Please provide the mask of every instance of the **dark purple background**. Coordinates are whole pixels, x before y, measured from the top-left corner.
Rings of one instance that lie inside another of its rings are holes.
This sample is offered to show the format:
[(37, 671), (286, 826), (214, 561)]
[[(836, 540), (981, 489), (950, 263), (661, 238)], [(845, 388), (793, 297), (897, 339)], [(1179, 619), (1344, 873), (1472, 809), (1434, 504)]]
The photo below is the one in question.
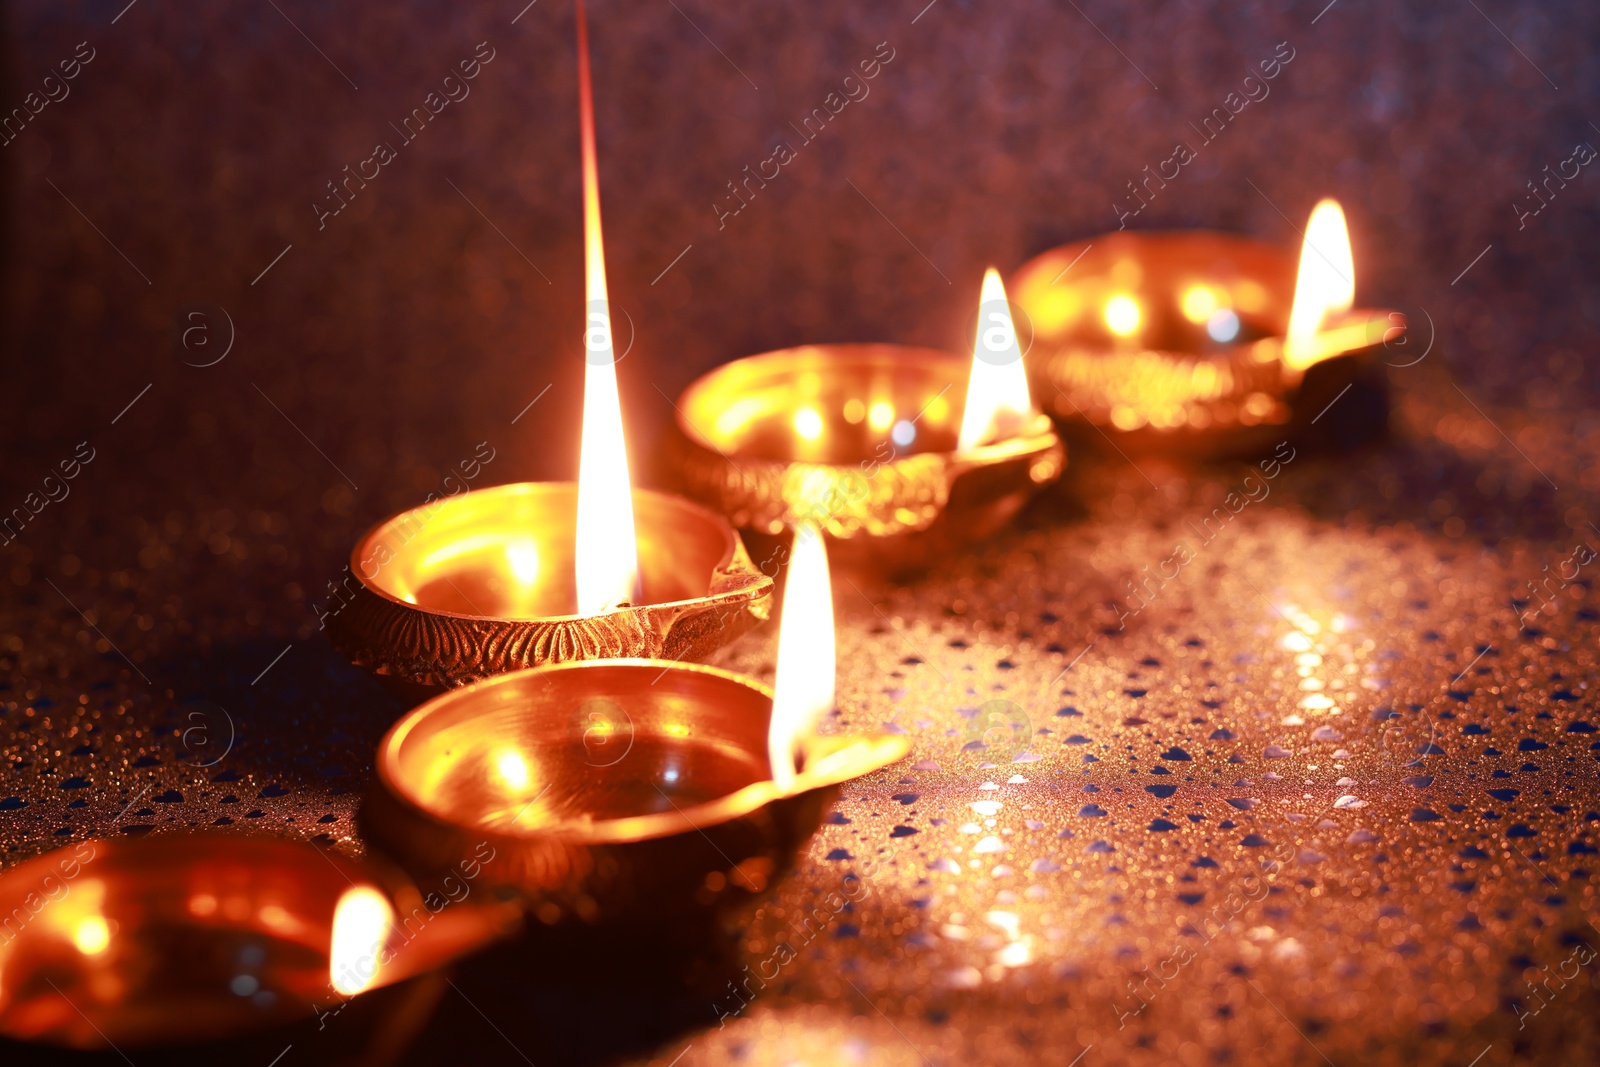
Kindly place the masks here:
[[(1353, 224), (1360, 303), (1406, 309), (1427, 359), (1393, 371), (1395, 437), (1376, 448), (1301, 458), (1200, 565), (1115, 635), (1126, 584), (1238, 483), (1243, 470), (1073, 455), (1067, 477), (1009, 531), (919, 586), (867, 596), (839, 587), (841, 703), (854, 726), (898, 725), (941, 770), (881, 776), (850, 793), (740, 951), (763, 959), (790, 909), (837, 885), (845, 855), (892, 858), (874, 902), (815, 946), (752, 1018), (719, 1032), (705, 1003), (663, 1012), (651, 960), (606, 964), (589, 993), (533, 997), (480, 979), (472, 995), (538, 1062), (653, 1049), (659, 1063), (815, 1056), (967, 1062), (1131, 1062), (1308, 1062), (1447, 1063), (1570, 1062), (1593, 1043), (1593, 977), (1523, 1030), (1524, 968), (1560, 963), (1597, 913), (1589, 873), (1597, 809), (1588, 737), (1597, 616), (1585, 575), (1534, 630), (1516, 627), (1532, 581), (1599, 534), (1600, 422), (1592, 411), (1597, 215), (1588, 171), (1520, 231), (1513, 204), (1582, 140), (1600, 146), (1600, 9), (1484, 0), (1277, 3), (755, 4), (610, 0), (590, 10), (611, 296), (638, 328), (619, 373), (636, 470), (646, 471), (677, 392), (705, 368), (746, 353), (809, 341), (893, 340), (962, 348), (983, 269), (1113, 228), (1126, 186), (1286, 40), (1296, 58), (1133, 224), (1230, 229), (1292, 247), (1315, 199), (1338, 196)], [(396, 703), (326, 647), (311, 609), (367, 524), (418, 501), (485, 440), (496, 452), (477, 484), (574, 475), (580, 404), (582, 276), (572, 9), (566, 2), (351, 4), (11, 3), (3, 105), (10, 108), (87, 39), (97, 56), (0, 154), (6, 190), (0, 517), (88, 441), (96, 456), (0, 556), (0, 841), (6, 864), (84, 836), (231, 822), (355, 848), (354, 805)], [(1250, 854), (1240, 836), (1293, 837), (1282, 811), (1329, 809), (1347, 769), (1372, 807), (1346, 812), (1291, 881), (1243, 926), (1127, 1030), (1115, 1026), (1129, 979), (1167, 954), (1196, 892), (1209, 909)], [(1045, 761), (1020, 768), (1033, 784), (1004, 791), (1017, 872), (941, 874), (982, 780), (1007, 776), (959, 754), (970, 712), (993, 692), (1026, 707)], [(1287, 604), (1352, 618), (1388, 688), (1355, 693), (1338, 742), (1311, 741), (1280, 646)], [(426, 131), (320, 232), (312, 204), (483, 40), (496, 56)], [(712, 204), (883, 41), (895, 51), (870, 88), (720, 232)], [(1039, 953), (1034, 965), (968, 991), (950, 977), (988, 962), (986, 908), (1016, 908)], [(466, 1003), (450, 998), (425, 1047), (520, 1063)], [(1419, 771), (1381, 758), (1390, 704), (1447, 749)], [(186, 738), (192, 699), (225, 711), (238, 738), (219, 774)], [(770, 678), (770, 632), (730, 649), (724, 663)], [(237, 333), (227, 358), (173, 337), (202, 303), (213, 346)], [(1124, 776), (1170, 765), (1183, 791), (1167, 798)], [(1509, 805), (1482, 796), (1491, 767), (1523, 792)]]
[[(1600, 314), (1588, 266), (1596, 215), (1587, 175), (1519, 233), (1513, 200), (1594, 131), (1600, 13), (1585, 5), (1337, 3), (1312, 24), (1323, 3), (979, 6), (940, 0), (912, 24), (920, 4), (707, 6), (601, 2), (592, 11), (602, 181), (612, 294), (638, 325), (638, 343), (620, 372), (638, 465), (680, 388), (706, 367), (745, 353), (807, 341), (887, 339), (959, 347), (984, 265), (1009, 269), (1048, 245), (1113, 228), (1126, 183), (1157, 162), (1283, 41), (1295, 60), (1132, 224), (1223, 227), (1292, 246), (1316, 197), (1340, 197), (1353, 223), (1361, 301), (1431, 314), (1445, 356), (1464, 378), (1515, 406), (1588, 381), (1579, 356)], [(269, 503), (308, 524), (319, 492), (345, 483), (285, 420), (287, 414), (360, 488), (349, 513), (365, 521), (411, 501), (478, 441), (489, 438), (505, 458), (496, 477), (570, 477), (576, 458), (581, 260), (571, 5), (542, 0), (511, 25), (520, 5), (413, 3), (337, 11), (300, 3), (181, 6), (142, 0), (123, 14), (111, 3), (13, 5), (9, 100), (17, 102), (83, 39), (97, 51), (63, 102), (49, 105), (0, 156), (10, 183), (4, 424), (12, 478), (27, 486), (63, 447), (90, 437), (127, 464), (162, 471), (148, 490), (196, 481), (241, 509)], [(496, 52), (470, 88), (319, 233), (312, 205), (346, 164), (353, 165), (483, 40)], [(869, 89), (719, 233), (713, 203), (742, 175), (885, 40), (895, 52)], [(181, 365), (168, 337), (180, 310), (201, 300), (224, 308), (238, 331), (232, 354), (207, 371)], [(148, 382), (154, 388), (112, 432), (108, 422)], [(509, 420), (549, 382), (554, 390), (513, 429)], [(1492, 250), (1453, 288), (1450, 282), (1489, 244)]]

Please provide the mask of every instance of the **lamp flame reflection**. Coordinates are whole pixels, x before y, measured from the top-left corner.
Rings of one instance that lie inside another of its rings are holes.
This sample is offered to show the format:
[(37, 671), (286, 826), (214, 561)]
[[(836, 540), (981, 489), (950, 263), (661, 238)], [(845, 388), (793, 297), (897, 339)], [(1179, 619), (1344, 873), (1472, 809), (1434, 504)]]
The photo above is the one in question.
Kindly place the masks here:
[(986, 271), (981, 288), (979, 319), (974, 340), (974, 352), (957, 449), (958, 453), (966, 453), (982, 445), (1015, 434), (1032, 416), (1032, 404), (1020, 347), (1003, 284), (997, 271), (992, 267)]
[(1353, 256), (1345, 217), (1339, 204), (1331, 199), (1323, 199), (1315, 207), (1308, 222), (1302, 247), (1293, 302), (1284, 347), (1284, 360), (1291, 369), (1302, 370), (1318, 360), (1322, 351), (1316, 337), (1328, 315), (1349, 310), (1354, 302), (1354, 279)]
[(329, 956), (330, 981), (336, 992), (352, 997), (372, 986), (377, 980), (381, 964), (380, 956), (393, 926), (393, 910), (386, 896), (370, 886), (355, 886), (343, 892), (336, 906), (332, 923)]
[(96, 955), (104, 951), (110, 943), (110, 929), (107, 921), (102, 915), (90, 915), (79, 920), (73, 931), (73, 941), (76, 948), (85, 955)]
[(781, 788), (788, 788), (795, 779), (795, 752), (799, 739), (812, 731), (817, 721), (833, 707), (835, 696), (835, 638), (830, 575), (825, 545), (820, 530), (808, 524), (796, 528), (786, 592), (781, 608), (772, 709), (768, 742), (773, 781)]
[(510, 791), (516, 794), (524, 793), (528, 790), (531, 780), (530, 770), (523, 754), (514, 748), (506, 747), (498, 750), (493, 757), (493, 764), (501, 780)]
[(637, 600), (639, 576), (631, 488), (615, 366), (616, 362), (604, 262), (586, 15), (581, 0), (577, 6), (580, 125), (586, 273), (585, 378), (576, 521), (575, 570), (578, 614), (598, 615)]

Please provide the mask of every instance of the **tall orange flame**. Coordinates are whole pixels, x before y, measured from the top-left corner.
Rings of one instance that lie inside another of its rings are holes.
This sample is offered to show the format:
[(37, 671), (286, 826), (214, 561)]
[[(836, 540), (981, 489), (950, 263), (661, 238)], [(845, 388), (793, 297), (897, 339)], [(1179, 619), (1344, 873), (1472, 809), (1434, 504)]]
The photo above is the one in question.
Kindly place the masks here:
[(1339, 204), (1331, 199), (1324, 199), (1315, 206), (1308, 222), (1301, 251), (1295, 291), (1284, 347), (1284, 360), (1291, 369), (1302, 370), (1318, 360), (1323, 352), (1317, 336), (1329, 314), (1350, 310), (1354, 299), (1354, 279), (1353, 256), (1345, 217)]
[(788, 787), (795, 778), (795, 753), (799, 742), (834, 705), (836, 656), (832, 593), (827, 555), (821, 532), (808, 523), (796, 529), (786, 590), (780, 616), (774, 696), (768, 741), (773, 780), (780, 787)]
[(578, 614), (597, 615), (638, 599), (639, 574), (630, 478), (615, 366), (616, 362), (604, 262), (587, 25), (584, 3), (578, 0), (577, 13), (580, 125), (586, 273), (585, 384), (577, 502), (575, 568)]
[(1021, 351), (1004, 287), (997, 270), (990, 266), (983, 280), (970, 376), (958, 441), (958, 452), (964, 452), (1015, 434), (1027, 424), (1032, 412), (1032, 403)]

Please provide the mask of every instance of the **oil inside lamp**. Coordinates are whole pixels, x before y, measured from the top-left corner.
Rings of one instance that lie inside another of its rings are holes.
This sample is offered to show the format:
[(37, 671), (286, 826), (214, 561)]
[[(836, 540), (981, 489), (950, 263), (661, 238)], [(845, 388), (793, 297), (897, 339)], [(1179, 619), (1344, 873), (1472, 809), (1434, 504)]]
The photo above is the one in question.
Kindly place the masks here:
[(832, 595), (826, 548), (819, 529), (807, 523), (796, 530), (790, 562), (790, 574), (780, 616), (774, 693), (768, 743), (773, 782), (781, 788), (789, 788), (795, 777), (795, 758), (801, 738), (811, 733), (817, 721), (834, 706), (836, 658)]
[(1032, 404), (1021, 350), (1003, 284), (996, 268), (989, 267), (983, 279), (972, 361), (957, 448), (958, 454), (966, 454), (980, 446), (1013, 437), (1024, 432), (1036, 414)]
[(575, 566), (578, 614), (587, 616), (601, 614), (638, 599), (639, 572), (627, 456), (618, 389), (604, 257), (585, 5), (577, 4), (578, 56), (587, 307), (584, 339), (586, 366), (576, 524)]

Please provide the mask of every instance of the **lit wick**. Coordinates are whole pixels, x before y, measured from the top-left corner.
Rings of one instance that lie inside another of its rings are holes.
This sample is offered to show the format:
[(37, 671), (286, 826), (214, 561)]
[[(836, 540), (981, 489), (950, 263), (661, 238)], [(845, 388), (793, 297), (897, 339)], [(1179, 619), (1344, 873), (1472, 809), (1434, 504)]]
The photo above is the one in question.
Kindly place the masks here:
[(1332, 199), (1324, 199), (1315, 206), (1308, 222), (1301, 251), (1294, 297), (1283, 350), (1285, 363), (1293, 370), (1303, 370), (1330, 354), (1330, 345), (1319, 335), (1329, 315), (1350, 310), (1354, 300), (1354, 279), (1353, 256), (1346, 221), (1340, 205)]
[(386, 944), (393, 926), (394, 913), (386, 896), (370, 886), (353, 886), (342, 894), (336, 906), (332, 923), (329, 956), (330, 982), (336, 991), (347, 996), (358, 994), (376, 983)]
[(795, 755), (801, 738), (812, 732), (819, 719), (834, 707), (836, 655), (831, 582), (824, 539), (817, 528), (808, 524), (796, 528), (787, 587), (780, 613), (774, 693), (768, 743), (773, 782), (787, 789), (795, 780)]
[(577, 4), (577, 29), (581, 148), (586, 272), (585, 383), (576, 516), (575, 574), (579, 615), (601, 614), (641, 598), (631, 488), (616, 372), (603, 249), (587, 28), (584, 3), (580, 0)]
[(957, 453), (968, 453), (977, 447), (1019, 434), (1033, 418), (1032, 403), (1021, 352), (1004, 287), (997, 271), (990, 266), (983, 279), (970, 375), (958, 441)]

